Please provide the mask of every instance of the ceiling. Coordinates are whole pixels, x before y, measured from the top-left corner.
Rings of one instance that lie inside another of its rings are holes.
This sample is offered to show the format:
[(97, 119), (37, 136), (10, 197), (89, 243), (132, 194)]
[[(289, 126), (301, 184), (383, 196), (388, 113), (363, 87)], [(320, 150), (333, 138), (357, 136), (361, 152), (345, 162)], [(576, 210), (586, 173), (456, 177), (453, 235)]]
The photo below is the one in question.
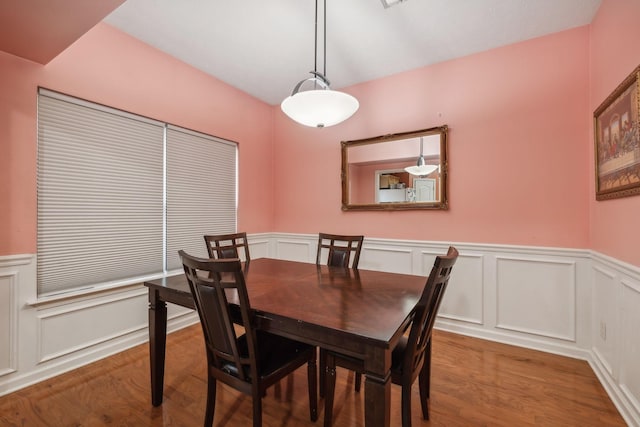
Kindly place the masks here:
[(41, 64), (46, 64), (67, 48), (126, 0), (1, 0), (0, 5), (0, 50)]
[[(126, 0), (9, 0), (0, 2), (0, 49), (44, 64), (103, 18), (105, 22), (201, 70), (270, 104), (278, 104), (290, 93), (297, 82), (310, 76), (309, 71), (314, 69), (314, 0)], [(383, 7), (381, 0), (327, 0), (327, 52), (326, 75), (336, 89), (590, 23), (602, 0), (407, 0), (388, 8)], [(33, 54), (50, 39), (58, 43), (36, 59)], [(318, 71), (323, 71), (322, 55), (319, 55)], [(320, 42), (322, 38), (322, 11), (320, 17)]]

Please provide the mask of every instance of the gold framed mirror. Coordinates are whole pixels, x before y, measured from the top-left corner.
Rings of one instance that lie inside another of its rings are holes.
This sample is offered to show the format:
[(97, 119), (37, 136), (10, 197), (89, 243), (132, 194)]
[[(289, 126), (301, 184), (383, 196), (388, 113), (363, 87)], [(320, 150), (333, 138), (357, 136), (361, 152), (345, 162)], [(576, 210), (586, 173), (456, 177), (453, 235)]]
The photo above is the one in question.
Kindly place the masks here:
[(397, 210), (420, 209), (448, 209), (447, 177), (448, 173), (447, 146), (448, 125), (357, 140), (341, 141), (342, 163), (341, 179), (342, 183), (342, 210)]

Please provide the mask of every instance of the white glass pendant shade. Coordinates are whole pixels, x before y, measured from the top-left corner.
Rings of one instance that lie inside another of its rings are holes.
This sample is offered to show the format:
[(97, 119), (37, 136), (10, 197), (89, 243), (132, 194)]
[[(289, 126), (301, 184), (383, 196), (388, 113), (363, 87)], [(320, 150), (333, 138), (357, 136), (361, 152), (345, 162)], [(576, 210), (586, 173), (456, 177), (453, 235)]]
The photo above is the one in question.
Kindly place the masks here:
[(417, 161), (417, 165), (415, 166), (406, 167), (405, 171), (412, 175), (419, 176), (425, 176), (430, 174), (439, 169), (439, 165), (429, 165), (425, 164), (423, 153), (423, 139), (421, 136), (420, 141), (420, 154)]
[(417, 166), (413, 166), (405, 168), (405, 171), (413, 175), (420, 176), (424, 176), (428, 175), (432, 173), (438, 169), (438, 165), (428, 165), (422, 164), (424, 165)]
[(415, 166), (405, 167), (405, 171), (412, 175), (419, 176), (425, 176), (430, 174), (437, 170), (440, 167), (437, 165), (429, 165), (425, 164), (424, 157), (422, 153), (422, 138), (421, 140), (421, 152), (419, 157), (417, 161), (417, 165)]
[(356, 98), (348, 94), (330, 89), (317, 89), (298, 92), (286, 98), (281, 104), (281, 108), (284, 113), (293, 120), (303, 125), (313, 127), (326, 127), (338, 124), (352, 116), (359, 109), (359, 103)]

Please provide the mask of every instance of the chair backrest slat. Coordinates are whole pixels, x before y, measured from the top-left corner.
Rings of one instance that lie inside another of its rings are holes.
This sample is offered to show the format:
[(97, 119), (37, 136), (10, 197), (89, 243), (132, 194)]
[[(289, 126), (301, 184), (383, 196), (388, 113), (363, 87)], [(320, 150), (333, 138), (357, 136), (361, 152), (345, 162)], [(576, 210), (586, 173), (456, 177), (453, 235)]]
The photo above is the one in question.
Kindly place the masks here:
[[(232, 259), (237, 258), (241, 259), (244, 255), (244, 261), (250, 261), (249, 247), (246, 232), (241, 232), (237, 233), (216, 235), (204, 235), (204, 239), (206, 244), (208, 253), (210, 258), (219, 259)], [(238, 252), (240, 248), (242, 251)]]
[[(253, 328), (253, 316), (250, 306), (240, 259), (220, 259), (216, 260), (199, 258), (188, 255), (183, 251), (179, 251), (180, 256), (189, 285), (202, 326), (210, 364), (216, 368), (235, 375), (243, 381), (247, 381), (250, 376), (257, 371), (255, 352), (255, 332)], [(245, 330), (245, 337), (242, 346), (235, 331), (233, 318), (228, 299), (231, 294), (237, 297), (240, 308), (241, 320)]]
[(425, 352), (429, 344), (440, 304), (448, 283), (452, 269), (458, 257), (458, 252), (454, 247), (450, 247), (446, 256), (437, 256), (420, 299), (416, 305), (403, 362), (403, 375), (417, 376), (425, 359)]
[(316, 264), (320, 265), (323, 251), (324, 250), (328, 251), (327, 258), (327, 265), (332, 266), (351, 268), (357, 269), (358, 267), (364, 236), (358, 235), (340, 235), (324, 233), (319, 233), (317, 253), (316, 260)]

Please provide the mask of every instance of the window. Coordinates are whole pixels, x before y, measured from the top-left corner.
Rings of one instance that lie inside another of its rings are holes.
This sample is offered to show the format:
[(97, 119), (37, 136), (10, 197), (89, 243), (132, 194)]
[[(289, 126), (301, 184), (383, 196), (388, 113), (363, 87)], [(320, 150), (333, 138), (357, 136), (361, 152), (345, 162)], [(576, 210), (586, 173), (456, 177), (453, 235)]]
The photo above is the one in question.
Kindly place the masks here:
[(170, 126), (167, 129), (167, 246), (167, 266), (169, 270), (183, 268), (177, 253), (182, 249), (195, 256), (208, 257), (203, 235), (221, 232), (233, 232), (236, 228), (236, 144), (217, 143), (214, 138)]
[(237, 173), (237, 144), (110, 108), (41, 89), (38, 98), (38, 296), (44, 296), (102, 286), (136, 283), (147, 277), (160, 275), (180, 267), (177, 250), (182, 249), (194, 254), (204, 256), (206, 252), (202, 235), (236, 231)]

